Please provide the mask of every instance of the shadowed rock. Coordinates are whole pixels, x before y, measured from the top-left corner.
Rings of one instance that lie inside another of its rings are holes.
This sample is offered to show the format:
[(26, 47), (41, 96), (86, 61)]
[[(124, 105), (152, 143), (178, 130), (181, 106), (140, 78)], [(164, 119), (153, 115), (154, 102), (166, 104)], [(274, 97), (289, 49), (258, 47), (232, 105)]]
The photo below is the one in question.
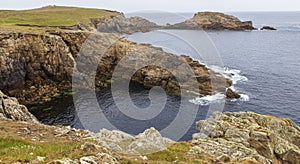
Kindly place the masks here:
[(276, 28), (268, 26), (264, 26), (259, 30), (278, 30)]
[(27, 109), (25, 106), (19, 104), (16, 98), (12, 98), (7, 96), (0, 91), (0, 118), (3, 119), (10, 119), (16, 121), (22, 121), (35, 122), (37, 123), (38, 121)]

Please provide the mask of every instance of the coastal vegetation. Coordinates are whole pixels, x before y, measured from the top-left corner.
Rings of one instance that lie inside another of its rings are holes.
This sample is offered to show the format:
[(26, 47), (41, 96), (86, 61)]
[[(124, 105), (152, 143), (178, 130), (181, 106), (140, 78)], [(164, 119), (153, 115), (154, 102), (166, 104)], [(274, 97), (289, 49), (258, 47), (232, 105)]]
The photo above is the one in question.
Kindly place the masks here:
[(71, 7), (57, 6), (48, 6), (44, 7), (30, 10), (0, 10), (0, 30), (12, 30), (31, 31), (40, 32), (51, 29), (56, 29), (55, 26), (71, 26), (75, 25), (79, 23), (84, 23), (89, 24), (91, 18), (99, 18), (103, 17), (108, 19), (112, 16), (120, 15), (120, 13), (112, 11), (104, 10), (100, 9), (84, 8)]

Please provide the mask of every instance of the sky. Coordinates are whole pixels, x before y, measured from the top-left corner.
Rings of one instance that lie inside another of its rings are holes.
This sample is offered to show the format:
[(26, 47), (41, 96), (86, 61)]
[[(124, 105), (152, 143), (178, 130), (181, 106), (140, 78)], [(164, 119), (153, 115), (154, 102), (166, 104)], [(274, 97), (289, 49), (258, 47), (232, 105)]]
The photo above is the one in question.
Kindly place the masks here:
[(223, 12), (244, 11), (300, 11), (300, 0), (20, 0), (0, 0), (0, 9), (28, 9), (40, 7), (48, 5), (78, 6), (82, 7), (101, 8), (120, 11), (126, 13), (145, 10), (156, 10), (172, 12), (186, 12), (209, 11), (219, 11)]

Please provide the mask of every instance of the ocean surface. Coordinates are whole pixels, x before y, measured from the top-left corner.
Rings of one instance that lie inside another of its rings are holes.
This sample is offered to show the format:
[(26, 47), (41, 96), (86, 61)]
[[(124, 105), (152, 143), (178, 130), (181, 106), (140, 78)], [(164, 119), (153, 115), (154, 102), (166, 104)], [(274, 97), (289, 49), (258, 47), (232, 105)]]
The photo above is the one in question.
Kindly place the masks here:
[[(291, 119), (300, 125), (300, 12), (242, 12), (238, 13), (228, 13), (234, 15), (243, 20), (252, 20), (255, 27), (260, 28), (266, 25), (279, 29), (275, 31), (206, 31), (205, 35), (212, 46), (207, 50), (207, 54), (212, 53), (211, 47), (214, 47), (213, 53), (217, 52), (222, 63), (225, 71), (221, 71), (226, 75), (234, 75), (230, 78), (235, 82), (234, 89), (243, 95), (241, 99), (234, 101), (226, 101), (222, 111), (249, 111), (281, 117), (286, 117)], [(165, 108), (157, 116), (147, 120), (140, 120), (134, 119), (120, 111), (115, 103), (109, 88), (105, 88), (97, 93), (98, 103), (109, 122), (119, 129), (132, 134), (137, 134), (150, 127), (154, 127), (161, 130), (171, 125), (176, 118), (181, 112), (180, 103), (185, 101), (186, 119), (181, 120), (183, 124), (192, 122), (190, 128), (178, 125), (178, 129), (187, 133), (181, 137), (181, 140), (190, 140), (193, 133), (198, 132), (195, 128), (195, 122), (199, 120), (204, 119), (212, 112), (211, 106), (222, 102), (222, 95), (216, 95), (211, 97), (188, 99), (172, 96), (167, 96)], [(126, 37), (130, 40), (141, 43), (149, 43), (162, 48), (167, 51), (172, 53), (189, 55), (195, 59), (205, 64), (205, 60), (198, 55), (196, 51), (187, 44), (173, 35), (175, 34), (188, 36), (190, 41), (202, 43), (201, 38), (196, 38), (204, 35), (202, 31), (176, 30), (162, 30), (146, 33), (137, 33)], [(76, 116), (76, 112), (72, 98), (66, 98), (57, 102), (52, 106), (52, 110), (38, 112), (32, 111), (42, 122), (49, 124), (54, 124), (69, 125), (80, 128), (84, 127)], [(130, 97), (119, 100), (125, 107), (132, 102), (139, 108), (143, 109), (150, 105), (149, 90), (135, 83), (131, 83), (129, 89)], [(91, 123), (95, 122), (93, 111), (86, 110), (85, 115), (91, 118), (84, 123)], [(85, 105), (84, 109), (89, 109), (89, 101), (81, 101)], [(182, 16), (191, 17), (193, 13), (181, 13)], [(215, 70), (220, 69), (212, 64), (207, 64)], [(163, 100), (165, 94), (154, 96)], [(97, 126), (90, 130), (97, 131), (102, 125)], [(202, 53), (206, 53), (205, 46), (201, 46)], [(86, 95), (80, 96), (84, 99)]]

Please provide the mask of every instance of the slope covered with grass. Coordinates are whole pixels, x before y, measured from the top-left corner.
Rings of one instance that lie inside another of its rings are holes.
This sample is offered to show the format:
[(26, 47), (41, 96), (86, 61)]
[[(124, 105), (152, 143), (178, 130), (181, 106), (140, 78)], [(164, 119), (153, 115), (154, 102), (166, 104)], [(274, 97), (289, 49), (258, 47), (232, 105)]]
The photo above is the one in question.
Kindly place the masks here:
[(10, 30), (14, 29), (21, 30), (19, 29), (30, 30), (29, 27), (17, 26), (21, 24), (39, 26), (71, 26), (80, 23), (90, 23), (90, 18), (98, 18), (103, 17), (108, 18), (111, 16), (121, 14), (117, 12), (99, 9), (85, 8), (70, 7), (54, 6), (48, 6), (40, 8), (29, 10), (0, 10), (0, 29), (4, 30), (5, 28)]

